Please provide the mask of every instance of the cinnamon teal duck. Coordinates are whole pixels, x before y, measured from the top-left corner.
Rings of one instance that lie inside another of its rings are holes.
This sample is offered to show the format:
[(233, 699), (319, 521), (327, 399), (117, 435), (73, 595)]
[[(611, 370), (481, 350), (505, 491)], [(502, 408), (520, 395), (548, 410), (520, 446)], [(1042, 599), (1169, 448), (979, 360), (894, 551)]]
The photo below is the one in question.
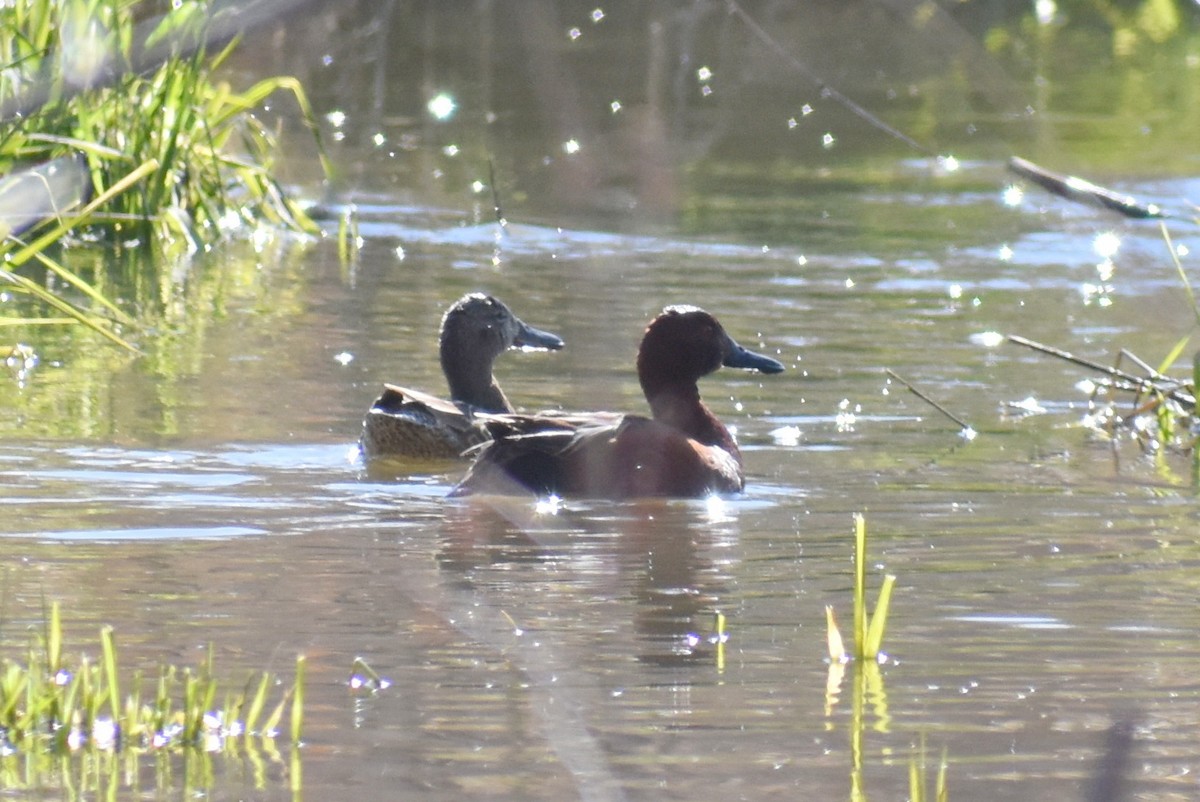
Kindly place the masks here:
[(493, 364), (496, 357), (511, 347), (524, 347), (557, 350), (565, 345), (560, 337), (525, 324), (501, 301), (483, 293), (470, 293), (457, 300), (443, 316), (440, 332), (440, 362), (451, 393), (448, 400), (408, 388), (387, 384), (366, 415), (360, 439), (361, 452), (367, 460), (385, 457), (402, 458), (454, 458), (488, 438), (488, 432), (476, 419), (476, 413), (511, 413), (513, 409), (493, 376)]
[(697, 381), (723, 365), (775, 375), (785, 368), (778, 360), (747, 350), (732, 339), (712, 314), (693, 306), (674, 306), (666, 308), (646, 329), (637, 356), (637, 375), (654, 417), (608, 413), (573, 415), (487, 415), (482, 418), (493, 439), (479, 447), (474, 463), (450, 495), (462, 496), (480, 493), (514, 493), (620, 499), (651, 496), (696, 497), (744, 490), (743, 459), (732, 434), (701, 401)]

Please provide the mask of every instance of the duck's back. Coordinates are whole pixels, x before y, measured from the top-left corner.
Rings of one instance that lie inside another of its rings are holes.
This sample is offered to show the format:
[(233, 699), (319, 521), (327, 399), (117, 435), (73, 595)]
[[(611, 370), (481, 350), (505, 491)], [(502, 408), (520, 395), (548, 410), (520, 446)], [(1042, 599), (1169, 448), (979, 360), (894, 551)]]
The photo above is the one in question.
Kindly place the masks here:
[(468, 449), (486, 440), (487, 434), (483, 427), (474, 422), (468, 410), (461, 409), (453, 403), (422, 392), (392, 385), (385, 385), (384, 391), (373, 404), (364, 420), (359, 444), (366, 459), (382, 457), (425, 459), (456, 458)]
[(744, 485), (741, 465), (736, 456), (719, 447), (703, 445), (677, 429), (645, 417), (629, 415), (603, 415), (584, 418), (496, 416), (486, 423), (494, 439), (484, 447), (454, 494), (532, 492), (536, 494), (616, 499), (654, 496), (693, 497), (740, 491)]

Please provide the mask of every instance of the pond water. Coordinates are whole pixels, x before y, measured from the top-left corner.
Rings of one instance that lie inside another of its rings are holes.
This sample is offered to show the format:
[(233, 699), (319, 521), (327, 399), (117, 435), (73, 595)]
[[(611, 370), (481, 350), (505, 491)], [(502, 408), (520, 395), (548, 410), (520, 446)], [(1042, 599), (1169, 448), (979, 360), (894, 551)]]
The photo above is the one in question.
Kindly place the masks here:
[[(1198, 796), (1200, 547), (1193, 477), (1186, 456), (1147, 459), (1132, 442), (1113, 449), (1082, 429), (1087, 371), (990, 336), (1014, 333), (1108, 363), (1123, 346), (1157, 364), (1197, 320), (1158, 226), (1060, 200), (1030, 186), (1016, 199), (1004, 161), (1015, 153), (1184, 212), (1168, 225), (1189, 276), (1199, 244), (1186, 201), (1195, 198), (1195, 12), (1163, 43), (1114, 57), (1120, 37), (1074, 6), (1075, 18), (1030, 31), (1028, 13), (947, 15), (889, 30), (882, 4), (847, 4), (858, 13), (759, 8), (784, 51), (931, 149), (917, 153), (826, 97), (722, 5), (620, 4), (603, 8), (520, 5), (511, 15), (484, 1), (471, 16), (427, 2), (322, 10), (257, 32), (236, 68), (252, 75), (287, 69), (307, 83), (323, 118), (332, 155), (343, 171), (325, 201), (337, 216), (353, 203), (363, 244), (349, 265), (332, 241), (259, 240), (198, 258), (184, 298), (193, 307), (130, 361), (78, 332), (26, 332), (41, 362), (1, 387), (0, 478), (4, 649), (23, 647), (49, 599), (61, 600), (69, 649), (95, 654), (98, 627), (114, 625), (125, 665), (198, 664), (211, 643), (219, 675), (268, 668), (288, 677), (297, 653), (309, 661), (301, 794), (311, 799), (779, 799), (906, 798), (910, 761), (924, 743), (930, 783), (944, 753), (952, 800), (1189, 799)], [(749, 470), (746, 494), (725, 500), (543, 503), (523, 498), (444, 499), (464, 466), (442, 461), (367, 471), (353, 449), (362, 416), (384, 380), (441, 392), (435, 333), (445, 305), (474, 288), (496, 293), (527, 321), (564, 337), (564, 351), (504, 354), (496, 371), (511, 400), (525, 408), (644, 410), (632, 360), (644, 323), (666, 304), (693, 303), (713, 311), (736, 339), (787, 364), (778, 377), (723, 370), (702, 382), (705, 401), (737, 430)], [(879, 672), (852, 665), (830, 686), (824, 607), (851, 621), (853, 513), (868, 521), (870, 598), (886, 573), (898, 576)], [(281, 763), (262, 775), (226, 757), (202, 790), (210, 799), (292, 799)], [(1088, 795), (1111, 726), (1133, 723), (1125, 796)], [(392, 682), (384, 691), (357, 697), (346, 687), (356, 655)], [(288, 173), (309, 196), (320, 193), (295, 121)], [(971, 425), (976, 437), (885, 376), (889, 368)], [(494, 223), (488, 165), (490, 156), (508, 226)], [(443, 92), (456, 112), (438, 123), (425, 104)], [(175, 799), (179, 789), (149, 777), (141, 792)], [(54, 777), (8, 795), (56, 796)], [(728, 643), (710, 643), (717, 611), (727, 616)], [(963, 160), (954, 173), (929, 154), (943, 151)]]

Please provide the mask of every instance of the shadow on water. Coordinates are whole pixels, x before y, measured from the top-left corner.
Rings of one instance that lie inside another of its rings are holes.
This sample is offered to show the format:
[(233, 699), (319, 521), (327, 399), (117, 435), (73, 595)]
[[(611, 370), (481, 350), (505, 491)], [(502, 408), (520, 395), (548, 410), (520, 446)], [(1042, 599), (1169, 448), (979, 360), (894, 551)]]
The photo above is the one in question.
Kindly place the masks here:
[[(932, 8), (936, 43), (894, 4), (746, 5), (787, 49), (908, 133), (964, 153), (954, 175), (858, 122), (761, 47), (719, 3), (555, 7), (397, 3), (314, 6), (311, 16), (257, 32), (231, 73), (297, 72), (319, 100), (344, 175), (326, 204), (334, 215), (355, 206), (363, 245), (346, 264), (332, 242), (263, 242), (196, 256), (142, 361), (118, 360), (72, 332), (28, 332), (41, 360), (0, 387), (0, 482), (3, 583), (0, 646), (22, 646), (49, 596), (62, 600), (69, 643), (114, 624), (129, 664), (192, 663), (208, 643), (233, 674), (310, 660), (303, 785), (309, 798), (699, 799), (850, 798), (853, 767), (862, 797), (907, 795), (910, 754), (947, 755), (952, 799), (1188, 799), (1196, 794), (1197, 682), (1195, 497), (1186, 460), (1095, 443), (1077, 426), (1089, 403), (1074, 374), (993, 336), (1014, 332), (1106, 362), (1119, 345), (1162, 355), (1195, 323), (1158, 230), (1012, 187), (1002, 165), (1014, 147), (1153, 200), (1193, 197), (1191, 80), (1192, 16), (1153, 49), (1135, 24), (1118, 36), (1087, 3), (1070, 4), (1063, 25), (1039, 24), (1030, 10)], [(443, 393), (435, 335), (447, 302), (483, 288), (567, 341), (564, 351), (501, 357), (496, 374), (519, 408), (645, 410), (631, 363), (645, 321), (666, 303), (709, 307), (738, 340), (787, 364), (771, 381), (727, 369), (705, 380), (700, 391), (745, 447), (748, 492), (738, 499), (621, 504), (523, 499), (444, 500), (465, 466), (449, 461), (368, 473), (353, 453), (361, 416), (385, 380)], [(884, 663), (828, 689), (823, 607), (850, 597), (852, 512), (870, 517), (877, 572), (898, 574)], [(215, 797), (291, 798), (283, 784), (258, 786), (218, 767), (205, 791)], [(885, 377), (888, 368), (914, 382), (978, 431), (976, 440)], [(345, 684), (356, 656), (390, 679), (390, 688), (355, 696)], [(1183, 221), (1171, 222), (1186, 267), (1200, 243)], [(487, 161), (491, 158), (509, 226), (494, 224)], [(436, 120), (427, 104), (445, 92), (456, 113)], [(286, 167), (300, 184), (313, 173), (300, 152)], [(729, 621), (723, 650), (711, 642), (716, 611)]]

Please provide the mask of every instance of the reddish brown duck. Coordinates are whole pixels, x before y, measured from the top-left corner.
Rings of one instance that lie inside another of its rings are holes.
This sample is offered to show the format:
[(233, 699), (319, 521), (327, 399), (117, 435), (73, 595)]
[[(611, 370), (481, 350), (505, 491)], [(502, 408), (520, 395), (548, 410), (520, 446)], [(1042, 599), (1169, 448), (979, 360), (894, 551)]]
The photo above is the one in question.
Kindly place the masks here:
[(785, 366), (772, 358), (749, 351), (735, 342), (711, 314), (693, 306), (672, 306), (652, 321), (646, 330), (637, 357), (638, 376), (654, 418), (608, 413), (556, 416), (499, 415), (483, 417), (494, 439), (479, 448), (475, 462), (451, 495), (460, 496), (478, 493), (523, 493), (617, 499), (650, 496), (701, 497), (713, 493), (738, 493), (745, 487), (742, 457), (732, 434), (701, 401), (697, 381), (723, 365), (772, 374), (781, 372)]

